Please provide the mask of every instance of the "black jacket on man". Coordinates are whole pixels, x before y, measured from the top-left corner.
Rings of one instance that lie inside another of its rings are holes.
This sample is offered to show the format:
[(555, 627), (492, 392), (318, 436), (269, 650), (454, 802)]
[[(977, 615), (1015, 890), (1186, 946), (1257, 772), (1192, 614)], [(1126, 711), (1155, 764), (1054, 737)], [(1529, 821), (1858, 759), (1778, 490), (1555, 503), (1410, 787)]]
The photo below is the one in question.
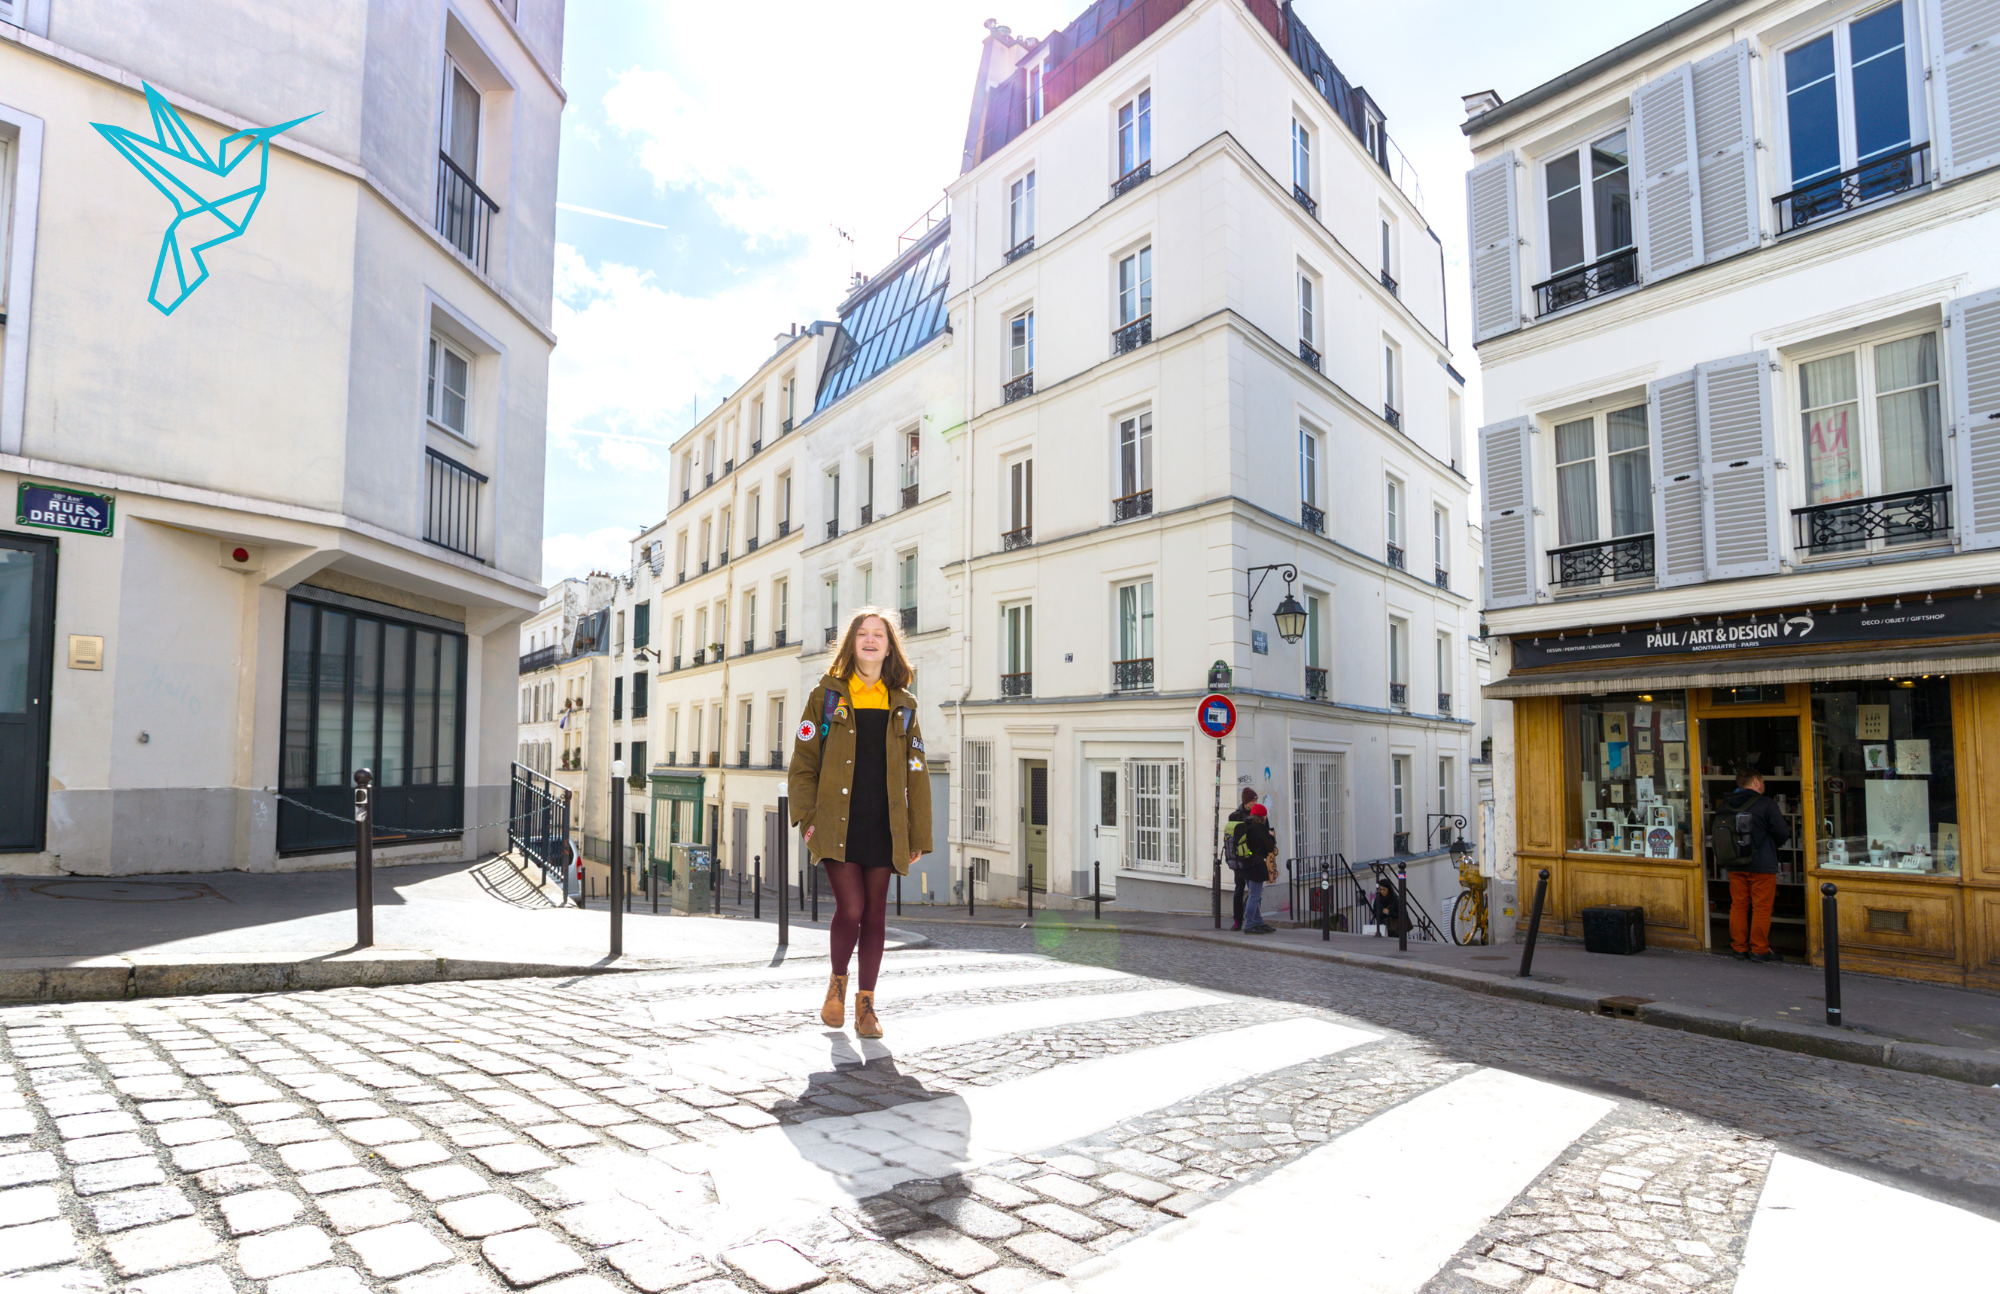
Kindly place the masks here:
[(1751, 857), (1732, 866), (1730, 870), (1752, 873), (1777, 874), (1780, 870), (1777, 848), (1790, 842), (1792, 835), (1789, 821), (1772, 799), (1746, 787), (1739, 787), (1719, 803), (1719, 810), (1728, 814), (1750, 813), (1751, 817)]

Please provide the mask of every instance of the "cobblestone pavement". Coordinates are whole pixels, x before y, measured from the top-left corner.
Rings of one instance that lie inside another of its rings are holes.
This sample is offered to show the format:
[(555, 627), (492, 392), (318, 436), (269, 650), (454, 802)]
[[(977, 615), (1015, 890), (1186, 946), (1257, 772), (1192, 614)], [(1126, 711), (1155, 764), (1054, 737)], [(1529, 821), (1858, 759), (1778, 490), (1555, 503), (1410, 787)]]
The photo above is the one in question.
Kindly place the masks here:
[[(632, 1290), (1009, 1294), (1063, 1277), (1089, 1290), (1095, 1259), (1172, 1236), (1205, 1208), (1387, 1112), (1490, 1067), (1612, 1097), (1615, 1106), (1465, 1235), (1457, 1254), (1409, 1290), (1658, 1293), (1731, 1290), (1773, 1155), (1800, 1153), (1989, 1215), (2000, 1213), (2000, 1093), (1506, 1001), (1396, 977), (1178, 941), (942, 927), (933, 936), (960, 949), (890, 956), (882, 986), (888, 1045), (830, 1042), (815, 1018), (820, 973), (811, 966), (0, 1008), (0, 1293), (125, 1289), (140, 1294), (475, 1294), (509, 1287), (563, 1294)], [(803, 1211), (736, 1193), (721, 1169), (774, 1162), (838, 1201)], [(1408, 1153), (1440, 1174), (1479, 1173), (1457, 1127), (1437, 1126)], [(1334, 1266), (1379, 1219), (1340, 1217), (1323, 1250)], [(1177, 989), (1177, 1008), (1143, 1012), (1135, 994)], [(1120, 972), (1063, 982), (1065, 964)], [(1049, 1117), (1002, 1119), (1011, 1099)], [(1065, 1022), (1035, 1029), (1036, 1003)]]

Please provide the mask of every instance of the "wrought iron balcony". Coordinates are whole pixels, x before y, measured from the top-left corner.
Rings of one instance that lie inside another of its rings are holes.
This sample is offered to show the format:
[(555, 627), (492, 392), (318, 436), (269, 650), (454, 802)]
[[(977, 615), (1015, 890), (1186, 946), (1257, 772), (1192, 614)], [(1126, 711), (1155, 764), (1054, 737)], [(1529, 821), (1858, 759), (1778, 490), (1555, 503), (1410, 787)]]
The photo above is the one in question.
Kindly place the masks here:
[(707, 765), (710, 767), (720, 767), (721, 764), (719, 751), (711, 751), (707, 758)]
[(1003, 551), (1008, 551), (1029, 546), (1032, 542), (1032, 526), (1023, 526), (1002, 534)]
[(1301, 526), (1312, 533), (1324, 535), (1325, 531), (1325, 514), (1323, 510), (1309, 503), (1301, 503)]
[(666, 765), (671, 766), (677, 763), (678, 759), (678, 751), (668, 751), (665, 760)]
[(1002, 697), (1032, 697), (1032, 673), (1025, 672), (1003, 674), (1000, 679)]
[(1322, 371), (1322, 354), (1307, 341), (1302, 339), (1298, 344), (1298, 351), (1300, 358), (1316, 372)]
[(741, 654), (746, 656), (754, 653), (755, 649), (754, 643), (754, 639), (747, 639), (743, 642)]
[(751, 766), (750, 756), (750, 752), (747, 748), (739, 751), (736, 767), (746, 769)]
[(714, 471), (710, 471), (705, 474), (705, 480), (704, 489), (712, 486), (715, 479)]
[(725, 460), (722, 471), (722, 475), (727, 475), (733, 472), (734, 463), (733, 459)]
[(1151, 174), (1151, 164), (1149, 160), (1141, 163), (1115, 181), (1112, 187), (1114, 199), (1121, 196), (1150, 178)]
[(907, 634), (916, 632), (918, 620), (918, 612), (915, 606), (899, 608), (900, 629)]
[(677, 572), (676, 583), (678, 585), (686, 582), (687, 577), (685, 571), (681, 571)]
[(1437, 588), (1449, 590), (1450, 586), (1450, 573), (1444, 568), (1437, 566), (1434, 570), (1434, 583)]
[(1392, 428), (1400, 430), (1402, 422), (1402, 415), (1396, 408), (1385, 404), (1383, 416), (1385, 420)]
[(1406, 683), (1391, 682), (1390, 687), (1390, 701), (1392, 706), (1404, 708), (1408, 707), (1408, 687)]
[(761, 450), (763, 444), (761, 438), (750, 442), (749, 451), (747, 457), (754, 458)]
[(1152, 321), (1149, 313), (1115, 330), (1113, 334), (1114, 356), (1125, 354), (1151, 342), (1152, 338)]
[(832, 647), (838, 640), (840, 633), (840, 628), (837, 626), (827, 626), (825, 629), (825, 644)]
[(692, 662), (694, 666), (701, 666), (707, 663), (707, 648), (702, 648), (695, 651), (693, 655)]
[(1627, 248), (1602, 258), (1592, 264), (1567, 270), (1534, 287), (1538, 318), (1580, 303), (1630, 286), (1637, 282), (1636, 248)]
[(914, 507), (919, 501), (920, 486), (915, 483), (902, 485), (900, 492), (900, 507), (905, 510)]
[(699, 573), (704, 574), (708, 573), (711, 567), (711, 562), (707, 559), (703, 559), (699, 564)]
[(1794, 510), (1797, 548), (1811, 556), (1863, 550), (1876, 541), (1892, 546), (1948, 540), (1951, 534), (1951, 486), (1938, 486), (1810, 506)]
[(1034, 377), (1032, 369), (1010, 380), (1003, 386), (1002, 397), (1002, 404), (1010, 403), (1034, 394)]
[(873, 503), (866, 503), (859, 506), (859, 525), (864, 526), (871, 523), (873, 518)]
[(1777, 211), (1777, 233), (1782, 234), (1915, 188), (1928, 182), (1928, 142), (1864, 162), (1853, 169), (1808, 183), (1774, 199)]
[(691, 491), (685, 487), (681, 492), (681, 502), (686, 503), (691, 496)]
[(1437, 696), (1437, 713), (1441, 716), (1450, 716), (1452, 712), (1452, 694), (1447, 692), (1439, 692)]
[(677, 654), (671, 657), (671, 666), (672, 670), (677, 671), (682, 668), (682, 659), (681, 655)]
[(1003, 255), (1003, 264), (1010, 264), (1033, 250), (1035, 246), (1035, 237), (1030, 236), (1006, 251)]
[(474, 180), (440, 151), (434, 218), (435, 228), (455, 249), (483, 273), (487, 268), (491, 220), (499, 212), (498, 204), (478, 187)]
[(427, 466), (424, 541), (483, 563), (477, 552), (481, 490), (489, 478), (434, 449), (426, 449)]
[(1651, 533), (1565, 546), (1549, 550), (1552, 584), (1563, 589), (1593, 586), (1607, 579), (1614, 581), (1649, 578), (1654, 575), (1654, 537)]
[(794, 419), (788, 418), (781, 422), (779, 432), (780, 436), (787, 434), (794, 428)]
[(746, 539), (745, 550), (746, 554), (756, 551), (760, 545), (760, 541), (759, 537), (752, 535)]
[(1153, 508), (1152, 490), (1146, 489), (1114, 500), (1114, 521), (1123, 521), (1152, 514)]
[(1123, 692), (1152, 690), (1154, 682), (1154, 658), (1138, 658), (1114, 662), (1114, 687), (1116, 691)]
[(730, 555), (727, 549), (724, 548), (719, 551), (717, 559), (717, 565), (727, 564), (730, 559)]
[(1382, 285), (1391, 295), (1399, 297), (1399, 287), (1398, 282), (1385, 267), (1379, 271), (1379, 278)]
[(1306, 694), (1310, 700), (1324, 700), (1328, 698), (1328, 672), (1327, 668), (1307, 666), (1305, 670)]
[(1399, 570), (1407, 570), (1405, 550), (1397, 544), (1389, 543), (1386, 548), (1388, 565)]
[(1292, 187), (1292, 194), (1296, 202), (1307, 211), (1308, 215), (1317, 218), (1317, 203), (1306, 191), (1302, 186), (1295, 183)]
[(830, 540), (838, 537), (839, 533), (839, 528), (837, 519), (826, 521), (826, 538)]
[(772, 750), (770, 753), (769, 767), (774, 770), (780, 770), (784, 767), (782, 750)]
[(793, 524), (788, 520), (781, 520), (777, 526), (777, 538), (785, 538), (790, 532)]
[(519, 673), (525, 675), (557, 664), (561, 654), (560, 646), (551, 645), (534, 650), (520, 657)]
[(780, 649), (789, 645), (787, 635), (787, 631), (784, 627), (780, 627), (774, 634), (773, 645), (774, 649)]

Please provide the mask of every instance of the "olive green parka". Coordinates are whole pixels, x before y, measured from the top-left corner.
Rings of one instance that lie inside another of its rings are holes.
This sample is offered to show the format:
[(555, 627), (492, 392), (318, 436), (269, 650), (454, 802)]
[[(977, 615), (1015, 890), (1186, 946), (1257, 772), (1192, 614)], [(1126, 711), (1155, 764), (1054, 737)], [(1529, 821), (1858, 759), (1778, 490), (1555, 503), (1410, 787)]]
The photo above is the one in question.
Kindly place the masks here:
[[(855, 718), (845, 682), (827, 675), (809, 692), (796, 729), (788, 779), (789, 811), (794, 826), (814, 829), (808, 848), (813, 861), (845, 858), (856, 742)], [(886, 781), (893, 846), (891, 860), (898, 875), (907, 875), (911, 854), (931, 853), (931, 802), (928, 764), (914, 697), (905, 689), (889, 688), (889, 718), (885, 739)]]

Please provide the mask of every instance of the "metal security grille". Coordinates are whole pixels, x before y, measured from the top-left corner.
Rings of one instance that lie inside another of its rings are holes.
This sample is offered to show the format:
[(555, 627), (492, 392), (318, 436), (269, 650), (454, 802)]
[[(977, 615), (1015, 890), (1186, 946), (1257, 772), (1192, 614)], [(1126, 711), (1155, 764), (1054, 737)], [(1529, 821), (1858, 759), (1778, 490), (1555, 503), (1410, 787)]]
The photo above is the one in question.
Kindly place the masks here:
[(1174, 875), (1183, 875), (1183, 801), (1184, 767), (1181, 761), (1125, 760), (1126, 828), (1123, 834), (1127, 869)]

